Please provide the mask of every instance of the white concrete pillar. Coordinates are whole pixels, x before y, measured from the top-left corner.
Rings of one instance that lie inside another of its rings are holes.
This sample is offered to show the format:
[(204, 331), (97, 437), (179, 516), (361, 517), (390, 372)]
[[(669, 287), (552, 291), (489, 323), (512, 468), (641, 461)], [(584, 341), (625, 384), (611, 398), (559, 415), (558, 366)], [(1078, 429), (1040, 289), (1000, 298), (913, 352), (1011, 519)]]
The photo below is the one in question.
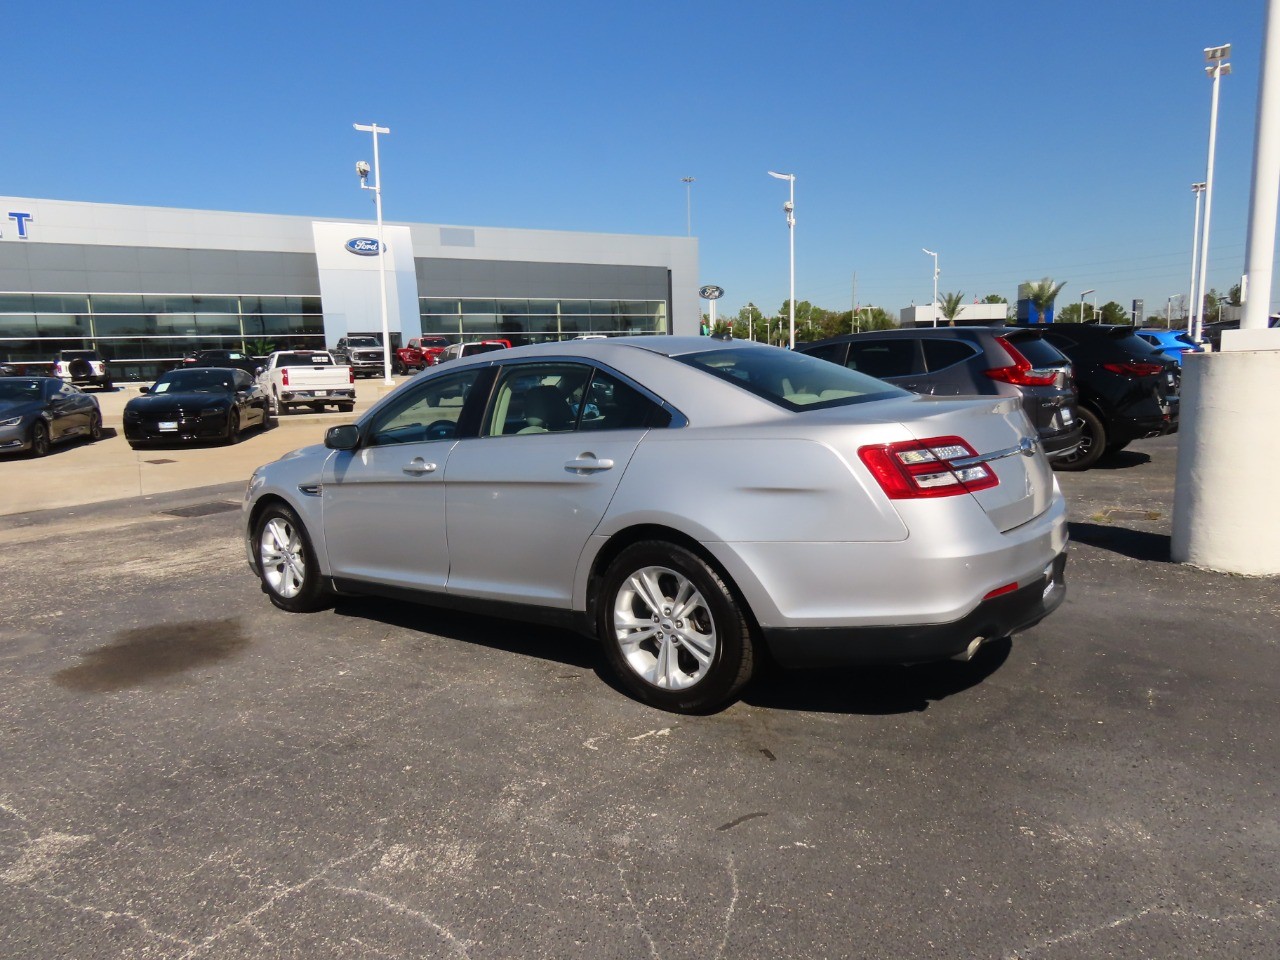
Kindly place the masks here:
[(1208, 569), (1251, 576), (1280, 576), (1280, 503), (1274, 479), (1280, 475), (1280, 431), (1274, 415), (1275, 384), (1280, 383), (1280, 350), (1263, 349), (1184, 355), (1181, 417), (1171, 544), (1172, 559)]

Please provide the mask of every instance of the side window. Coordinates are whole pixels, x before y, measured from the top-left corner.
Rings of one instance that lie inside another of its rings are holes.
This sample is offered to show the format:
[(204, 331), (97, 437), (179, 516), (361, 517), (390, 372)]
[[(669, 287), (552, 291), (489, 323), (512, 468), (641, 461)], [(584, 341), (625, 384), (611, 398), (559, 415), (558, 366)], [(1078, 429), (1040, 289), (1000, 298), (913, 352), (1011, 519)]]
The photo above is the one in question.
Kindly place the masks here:
[(973, 357), (977, 351), (971, 344), (960, 340), (924, 339), (922, 342), (926, 371), (935, 372), (965, 361)]
[[(634, 388), (600, 370), (596, 370), (584, 394), (570, 399), (574, 409), (582, 406), (578, 428), (580, 432), (625, 429), (639, 429), (669, 426), (671, 415), (657, 403)], [(582, 404), (582, 396), (586, 398), (585, 405)]]
[(803, 351), (811, 356), (841, 365), (845, 364), (848, 348), (848, 344), (842, 342), (830, 344), (817, 348)]
[(484, 367), (474, 367), (449, 376), (438, 377), (416, 386), (382, 411), (369, 434), (368, 443), (374, 446), (452, 439), (457, 435), (458, 423), (468, 394)]
[(861, 373), (877, 378), (905, 377), (915, 373), (916, 340), (908, 339), (886, 339), (857, 340), (850, 343), (850, 351), (846, 366)]
[(569, 432), (575, 430), (584, 392), (594, 370), (590, 365), (571, 363), (529, 363), (504, 366), (483, 433), (489, 436), (502, 436)]

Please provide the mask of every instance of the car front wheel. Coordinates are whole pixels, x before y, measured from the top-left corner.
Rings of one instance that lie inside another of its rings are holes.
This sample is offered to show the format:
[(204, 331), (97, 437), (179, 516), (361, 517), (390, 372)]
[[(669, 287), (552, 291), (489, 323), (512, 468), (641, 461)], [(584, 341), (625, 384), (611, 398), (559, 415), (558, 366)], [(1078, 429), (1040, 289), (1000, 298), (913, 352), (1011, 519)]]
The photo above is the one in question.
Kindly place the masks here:
[(283, 503), (267, 507), (259, 517), (254, 527), (256, 562), (263, 588), (275, 606), (290, 612), (310, 612), (324, 608), (327, 604), (322, 582), (311, 543), (303, 525), (294, 511)]
[(750, 626), (732, 590), (704, 560), (685, 548), (656, 540), (628, 546), (609, 566), (604, 575), (598, 608), (598, 631), (611, 664), (622, 683), (635, 697), (660, 709), (682, 713), (702, 713), (719, 708), (735, 698), (751, 677), (755, 658)]
[(91, 414), (90, 419), (88, 436), (92, 442), (96, 442), (102, 439), (102, 422), (100, 414), (96, 411)]

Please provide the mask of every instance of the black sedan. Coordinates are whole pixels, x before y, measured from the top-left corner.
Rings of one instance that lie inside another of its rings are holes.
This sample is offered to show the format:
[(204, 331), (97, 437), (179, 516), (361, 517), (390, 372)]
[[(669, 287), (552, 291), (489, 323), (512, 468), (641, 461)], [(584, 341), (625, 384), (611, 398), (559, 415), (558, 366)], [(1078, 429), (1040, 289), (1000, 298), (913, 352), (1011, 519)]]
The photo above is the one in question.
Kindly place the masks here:
[(82, 437), (96, 441), (102, 437), (102, 419), (98, 401), (60, 378), (45, 377), (6, 376), (0, 379), (0, 452), (29, 451), (33, 457), (44, 457), (49, 451), (51, 444)]
[(200, 368), (205, 367), (238, 368), (255, 377), (263, 368), (263, 362), (253, 357), (237, 351), (221, 349), (209, 349), (194, 352), (184, 357), (182, 369)]
[(150, 387), (142, 387), (143, 396), (130, 400), (125, 407), (123, 419), (125, 436), (131, 447), (137, 448), (146, 445), (211, 440), (235, 443), (244, 429), (253, 426), (266, 426), (268, 419), (268, 399), (249, 374), (242, 370), (231, 368), (191, 368), (171, 371), (165, 374)]

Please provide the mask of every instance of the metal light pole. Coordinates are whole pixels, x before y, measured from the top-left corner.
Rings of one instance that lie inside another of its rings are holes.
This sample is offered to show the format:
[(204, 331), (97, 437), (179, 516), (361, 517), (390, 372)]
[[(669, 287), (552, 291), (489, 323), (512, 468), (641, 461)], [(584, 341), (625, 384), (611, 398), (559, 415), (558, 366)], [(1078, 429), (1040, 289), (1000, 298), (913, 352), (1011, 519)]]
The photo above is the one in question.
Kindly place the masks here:
[(1210, 224), (1213, 184), (1220, 77), (1231, 72), (1230, 63), (1224, 62), (1231, 52), (1231, 44), (1205, 48), (1206, 72), (1212, 79), (1211, 111), (1204, 207), (1203, 238), (1200, 248), (1200, 257), (1197, 304), (1195, 308), (1197, 317), (1192, 337), (1197, 343), (1201, 342), (1203, 331), (1203, 299), (1205, 290), (1210, 231)]
[(790, 198), (784, 205), (783, 209), (786, 214), (789, 233), (790, 259), (790, 297), (789, 302), (790, 348), (794, 350), (795, 344), (795, 277), (794, 232), (795, 221), (794, 210), (794, 189), (795, 175), (768, 171), (769, 175), (774, 178), (789, 181), (790, 189)]
[(1093, 289), (1089, 289), (1081, 292), (1079, 296), (1080, 298), (1080, 322), (1084, 323), (1084, 302), (1085, 296), (1097, 292)]
[(938, 296), (937, 292), (939, 272), (937, 252), (922, 248), (924, 253), (933, 257), (934, 264), (933, 273), (933, 295), (931, 303), (931, 318), (933, 327), (937, 328), (937, 308)]
[(363, 160), (357, 163), (356, 168), (361, 180), (361, 189), (373, 189), (376, 209), (378, 253), (381, 306), (381, 326), (384, 360), (384, 385), (393, 385), (391, 370), (391, 343), (388, 318), (385, 261), (385, 245), (383, 233), (378, 135), (391, 133), (389, 128), (379, 126), (375, 123), (367, 125), (356, 123), (352, 125), (356, 131), (371, 132), (373, 139), (373, 167), (374, 183), (371, 188), (367, 182), (369, 167)]
[(687, 176), (680, 179), (686, 186), (686, 202), (687, 224), (687, 235), (691, 237), (691, 186), (697, 179), (691, 176)]
[(1195, 194), (1195, 213), (1191, 270), (1191, 283), (1187, 301), (1186, 334), (1192, 336), (1194, 328), (1196, 310), (1195, 306), (1198, 270), (1200, 231), (1201, 194), (1205, 188), (1205, 182), (1192, 183), (1191, 188)]
[(754, 342), (754, 315), (755, 309), (753, 301), (747, 304), (747, 310), (749, 329), (749, 339)]
[(1241, 329), (1268, 329), (1272, 282), (1272, 265), (1276, 241), (1277, 199), (1280, 194), (1280, 126), (1277, 121), (1280, 110), (1280, 5), (1274, 0), (1268, 0), (1262, 51), (1262, 67), (1260, 75), (1245, 273), (1241, 282), (1241, 297), (1244, 307), (1241, 319)]

